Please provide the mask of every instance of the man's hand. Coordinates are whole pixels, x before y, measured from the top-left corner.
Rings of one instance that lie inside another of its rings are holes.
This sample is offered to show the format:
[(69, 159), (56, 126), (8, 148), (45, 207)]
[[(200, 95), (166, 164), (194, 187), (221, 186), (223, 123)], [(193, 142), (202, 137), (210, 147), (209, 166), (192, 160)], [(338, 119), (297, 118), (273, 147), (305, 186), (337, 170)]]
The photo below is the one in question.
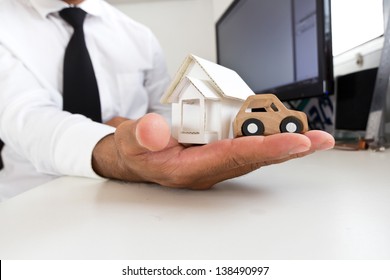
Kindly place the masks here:
[(324, 131), (310, 131), (305, 134), (282, 133), (269, 136), (258, 136), (242, 137), (234, 139), (226, 139), (205, 145), (196, 145), (188, 147), (183, 146), (171, 137), (169, 126), (161, 116), (151, 113), (136, 121), (128, 120), (123, 122), (118, 126), (115, 134), (103, 138), (96, 146), (93, 153), (93, 168), (100, 176), (128, 181), (151, 182), (170, 187), (197, 189), (206, 189), (221, 181), (243, 175), (267, 165), (279, 163), (295, 158), (304, 156), (319, 150), (331, 149), (334, 145), (334, 138)]
[(115, 117), (111, 119), (104, 123), (111, 126), (112, 126), (116, 128), (123, 122), (129, 120), (129, 119), (123, 117), (117, 116), (119, 117)]

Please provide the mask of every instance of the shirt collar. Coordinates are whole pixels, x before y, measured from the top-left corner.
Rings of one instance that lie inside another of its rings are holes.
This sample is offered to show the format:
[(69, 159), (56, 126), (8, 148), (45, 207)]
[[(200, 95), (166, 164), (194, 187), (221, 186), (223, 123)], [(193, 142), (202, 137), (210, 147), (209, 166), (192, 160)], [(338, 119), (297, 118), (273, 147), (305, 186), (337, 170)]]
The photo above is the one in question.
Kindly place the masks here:
[[(69, 4), (61, 0), (30, 0), (30, 1), (32, 5), (42, 17), (47, 17), (50, 13), (54, 13), (59, 11), (67, 7), (69, 7)], [(102, 11), (101, 0), (84, 0), (83, 2), (78, 5), (78, 7), (82, 9), (89, 14), (97, 16), (101, 15)]]

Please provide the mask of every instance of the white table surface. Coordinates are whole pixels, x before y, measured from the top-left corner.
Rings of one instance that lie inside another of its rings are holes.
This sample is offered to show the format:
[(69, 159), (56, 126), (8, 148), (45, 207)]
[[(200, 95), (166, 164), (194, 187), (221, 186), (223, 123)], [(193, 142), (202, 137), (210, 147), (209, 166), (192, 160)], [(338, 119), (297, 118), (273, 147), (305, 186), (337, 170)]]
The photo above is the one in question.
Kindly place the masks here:
[(208, 191), (194, 191), (169, 189), (150, 184), (132, 184), (113, 181), (101, 181), (83, 178), (63, 177), (29, 191), (0, 204), (0, 259), (390, 259), (390, 152), (352, 151), (341, 151), (333, 150), (317, 153), (305, 158), (263, 168), (246, 176), (220, 183)]

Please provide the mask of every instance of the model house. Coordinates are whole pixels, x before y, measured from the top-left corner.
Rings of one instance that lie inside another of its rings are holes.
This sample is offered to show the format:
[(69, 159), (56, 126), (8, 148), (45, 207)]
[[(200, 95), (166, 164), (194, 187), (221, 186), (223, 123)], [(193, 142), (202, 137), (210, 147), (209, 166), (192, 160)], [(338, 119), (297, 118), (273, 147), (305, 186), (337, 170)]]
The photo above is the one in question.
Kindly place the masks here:
[(172, 134), (179, 142), (183, 143), (206, 144), (221, 139), (233, 137), (232, 123), (241, 106), (248, 96), (255, 94), (235, 71), (193, 55), (189, 55), (183, 63), (168, 89), (161, 99), (161, 103), (168, 103), (172, 104)]

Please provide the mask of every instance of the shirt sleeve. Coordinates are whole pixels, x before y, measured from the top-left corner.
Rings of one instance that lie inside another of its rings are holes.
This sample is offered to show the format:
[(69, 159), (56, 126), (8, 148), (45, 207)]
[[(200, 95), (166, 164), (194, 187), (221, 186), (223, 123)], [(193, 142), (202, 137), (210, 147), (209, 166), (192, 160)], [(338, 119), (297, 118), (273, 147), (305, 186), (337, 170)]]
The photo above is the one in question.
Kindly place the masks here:
[(165, 58), (161, 47), (157, 39), (152, 32), (149, 32), (150, 38), (150, 49), (152, 60), (152, 68), (146, 72), (145, 83), (145, 87), (149, 94), (149, 112), (155, 112), (165, 117), (165, 118), (170, 124), (171, 116), (171, 106), (166, 104), (162, 104), (160, 101), (161, 98), (168, 86), (171, 80), (167, 70)]
[(92, 170), (92, 152), (96, 144), (104, 137), (114, 132), (115, 128), (95, 122), (83, 116), (62, 111), (62, 98), (60, 93), (43, 84), (24, 64), (2, 45), (0, 43), (0, 138), (15, 151), (32, 163), (39, 172), (56, 175), (65, 175), (91, 177), (100, 177)]

